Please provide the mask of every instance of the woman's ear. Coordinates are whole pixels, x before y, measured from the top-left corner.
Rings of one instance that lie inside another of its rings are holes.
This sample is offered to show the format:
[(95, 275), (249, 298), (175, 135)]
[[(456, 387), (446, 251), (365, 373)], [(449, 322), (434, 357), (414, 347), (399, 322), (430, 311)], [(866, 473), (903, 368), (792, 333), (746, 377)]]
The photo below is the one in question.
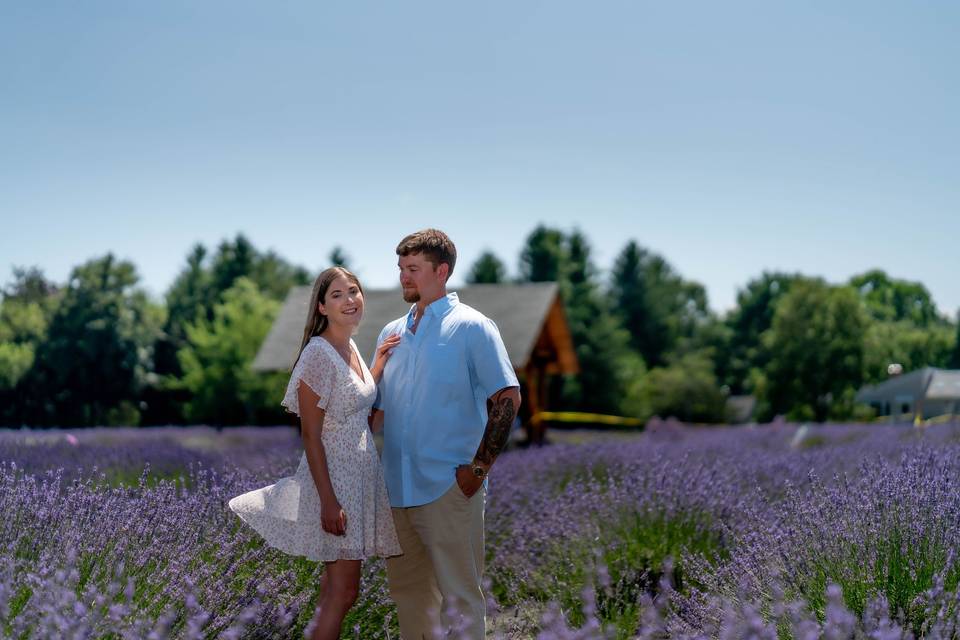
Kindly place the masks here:
[(326, 315), (323, 303), (318, 303), (318, 311), (322, 316), (326, 316)]

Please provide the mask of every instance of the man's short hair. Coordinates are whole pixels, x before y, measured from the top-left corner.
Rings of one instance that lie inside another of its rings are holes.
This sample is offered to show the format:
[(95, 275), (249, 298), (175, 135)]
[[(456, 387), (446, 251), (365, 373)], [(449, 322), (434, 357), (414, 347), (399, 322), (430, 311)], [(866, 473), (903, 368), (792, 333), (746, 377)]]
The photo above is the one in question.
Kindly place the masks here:
[(405, 237), (397, 246), (396, 251), (397, 256), (406, 256), (416, 254), (420, 254), (433, 264), (434, 269), (445, 262), (448, 266), (448, 281), (454, 270), (457, 255), (455, 246), (451, 239), (442, 231), (430, 228), (413, 233)]

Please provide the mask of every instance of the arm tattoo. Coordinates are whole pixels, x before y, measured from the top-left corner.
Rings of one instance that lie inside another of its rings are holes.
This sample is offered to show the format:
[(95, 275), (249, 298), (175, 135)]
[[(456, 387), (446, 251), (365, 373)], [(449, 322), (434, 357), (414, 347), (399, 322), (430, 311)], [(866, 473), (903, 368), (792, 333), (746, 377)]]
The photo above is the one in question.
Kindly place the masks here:
[(475, 457), (476, 461), (482, 464), (491, 465), (496, 457), (500, 454), (506, 445), (515, 413), (514, 401), (506, 392), (510, 389), (504, 389), (493, 396), (488, 402), (488, 420), (482, 440)]

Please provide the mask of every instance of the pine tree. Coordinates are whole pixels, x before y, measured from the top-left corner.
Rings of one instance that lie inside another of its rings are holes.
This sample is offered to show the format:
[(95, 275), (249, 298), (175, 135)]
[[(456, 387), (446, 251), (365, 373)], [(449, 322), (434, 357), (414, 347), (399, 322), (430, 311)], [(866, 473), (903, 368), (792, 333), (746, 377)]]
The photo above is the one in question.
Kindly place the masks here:
[(329, 254), (328, 259), (331, 266), (338, 266), (350, 270), (350, 259), (341, 246), (335, 246)]
[(555, 229), (548, 228), (541, 224), (529, 235), (521, 252), (519, 268), (519, 280), (526, 282), (548, 282), (557, 281), (560, 276), (561, 267), (565, 259), (564, 236), (563, 232)]
[(960, 310), (957, 311), (956, 321), (957, 329), (955, 342), (950, 361), (950, 367), (954, 369), (960, 369)]
[(628, 336), (617, 318), (611, 311), (597, 281), (596, 270), (590, 257), (590, 246), (583, 233), (576, 229), (569, 237), (566, 248), (567, 259), (562, 268), (561, 290), (570, 327), (580, 366), (580, 373), (565, 386), (564, 401), (575, 408), (598, 413), (620, 413), (624, 394), (621, 360), (629, 351)]
[(483, 252), (479, 258), (473, 264), (467, 276), (467, 282), (470, 284), (497, 284), (505, 282), (506, 278), (506, 269), (504, 264), (493, 252), (488, 250)]

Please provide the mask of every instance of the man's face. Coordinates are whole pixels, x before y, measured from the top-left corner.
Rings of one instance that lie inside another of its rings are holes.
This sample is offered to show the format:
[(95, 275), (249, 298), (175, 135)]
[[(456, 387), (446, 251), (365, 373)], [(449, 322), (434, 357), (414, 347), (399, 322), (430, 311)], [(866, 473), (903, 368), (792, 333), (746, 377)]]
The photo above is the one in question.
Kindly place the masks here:
[(444, 263), (436, 267), (421, 254), (411, 254), (406, 256), (400, 256), (398, 262), (400, 283), (403, 291), (403, 299), (409, 303), (414, 303), (424, 299), (431, 301), (440, 297), (444, 291), (446, 273), (448, 269)]

